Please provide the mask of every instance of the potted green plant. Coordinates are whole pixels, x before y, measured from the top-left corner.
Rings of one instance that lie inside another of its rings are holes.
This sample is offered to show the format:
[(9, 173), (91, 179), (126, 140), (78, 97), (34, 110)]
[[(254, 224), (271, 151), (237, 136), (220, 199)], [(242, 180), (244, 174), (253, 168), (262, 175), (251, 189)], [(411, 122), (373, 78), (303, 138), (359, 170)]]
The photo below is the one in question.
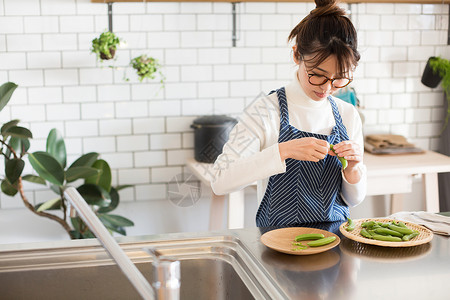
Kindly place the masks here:
[[(92, 238), (93, 234), (78, 216), (70, 216), (67, 201), (64, 196), (64, 191), (67, 187), (78, 184), (77, 189), (105, 226), (111, 233), (116, 232), (126, 236), (125, 227), (134, 225), (132, 221), (122, 216), (110, 213), (119, 205), (120, 199), (118, 191), (129, 186), (123, 186), (113, 187), (110, 167), (106, 161), (99, 158), (99, 154), (94, 152), (85, 154), (78, 158), (68, 167), (65, 143), (61, 134), (55, 128), (49, 132), (46, 143), (46, 150), (29, 153), (30, 141), (33, 136), (29, 129), (18, 126), (19, 120), (13, 120), (4, 124), (0, 129), (1, 154), (4, 158), (5, 166), (5, 176), (1, 179), (1, 190), (5, 195), (14, 196), (19, 193), (24, 205), (35, 214), (55, 221), (63, 227), (72, 239)], [(24, 193), (23, 180), (47, 186), (55, 193), (55, 198), (33, 206)], [(9, 82), (0, 86), (0, 110), (5, 107), (17, 86), (16, 84)], [(32, 168), (37, 174), (22, 175), (25, 164), (24, 156), (27, 156)]]
[(447, 102), (447, 114), (444, 122), (444, 126), (441, 132), (445, 129), (448, 124), (449, 119), (450, 115), (450, 61), (446, 59), (439, 57), (430, 57), (428, 60), (422, 76), (421, 82), (425, 85), (431, 88), (437, 87), (440, 82), (446, 96)]
[(91, 52), (96, 54), (99, 60), (109, 60), (113, 58), (117, 49), (117, 47), (120, 43), (120, 39), (112, 32), (108, 31), (104, 31), (99, 37), (92, 40), (92, 45)]
[(146, 78), (150, 79), (154, 79), (158, 73), (160, 79), (160, 83), (163, 84), (165, 78), (161, 71), (161, 66), (158, 60), (152, 57), (148, 57), (148, 56), (144, 54), (134, 58), (131, 60), (130, 65), (135, 69), (139, 79), (142, 82)]

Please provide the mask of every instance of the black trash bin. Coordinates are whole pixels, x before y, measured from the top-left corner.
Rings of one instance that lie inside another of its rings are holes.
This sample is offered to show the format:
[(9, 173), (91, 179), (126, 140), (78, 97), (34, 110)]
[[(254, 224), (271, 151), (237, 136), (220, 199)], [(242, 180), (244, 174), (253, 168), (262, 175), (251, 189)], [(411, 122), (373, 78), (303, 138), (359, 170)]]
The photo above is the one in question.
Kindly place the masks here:
[(198, 162), (210, 163), (214, 163), (217, 157), (222, 153), (222, 149), (224, 145), (228, 140), (230, 132), (237, 122), (234, 118), (223, 115), (211, 115), (200, 117), (194, 120), (191, 126), (194, 130), (194, 136), (195, 158)]

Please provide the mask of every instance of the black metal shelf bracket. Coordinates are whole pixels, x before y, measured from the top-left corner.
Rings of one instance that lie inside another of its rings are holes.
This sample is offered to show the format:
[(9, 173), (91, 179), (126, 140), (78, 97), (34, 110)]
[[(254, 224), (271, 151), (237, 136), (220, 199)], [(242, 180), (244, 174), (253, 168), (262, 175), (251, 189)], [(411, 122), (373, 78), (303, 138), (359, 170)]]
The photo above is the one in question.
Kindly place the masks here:
[(237, 11), (236, 7), (239, 2), (234, 2), (230, 3), (232, 4), (232, 47), (236, 47), (236, 43), (238, 39), (237, 34)]
[(108, 24), (109, 32), (113, 32), (113, 27), (112, 16), (113, 16), (112, 12), (112, 8), (113, 2), (109, 2), (107, 3), (108, 7)]
[(447, 36), (447, 45), (450, 45), (450, 4), (448, 5), (449, 13), (448, 23)]

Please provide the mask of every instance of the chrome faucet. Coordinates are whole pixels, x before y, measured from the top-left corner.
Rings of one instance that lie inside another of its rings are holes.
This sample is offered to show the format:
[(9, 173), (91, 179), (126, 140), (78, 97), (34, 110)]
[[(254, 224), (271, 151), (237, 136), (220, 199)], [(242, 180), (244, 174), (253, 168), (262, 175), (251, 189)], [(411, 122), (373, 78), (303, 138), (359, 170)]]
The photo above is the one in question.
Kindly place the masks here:
[[(148, 300), (152, 299), (171, 300), (179, 300), (180, 278), (180, 263), (173, 258), (162, 256), (155, 248), (149, 248), (143, 249), (152, 256), (153, 260), (154, 280), (153, 288), (146, 279), (116, 242), (86, 202), (74, 187), (69, 187), (64, 192), (65, 197), (69, 200), (70, 205), (74, 207), (81, 218), (101, 243), (136, 289), (143, 299)], [(73, 215), (73, 210), (69, 208), (69, 212)]]

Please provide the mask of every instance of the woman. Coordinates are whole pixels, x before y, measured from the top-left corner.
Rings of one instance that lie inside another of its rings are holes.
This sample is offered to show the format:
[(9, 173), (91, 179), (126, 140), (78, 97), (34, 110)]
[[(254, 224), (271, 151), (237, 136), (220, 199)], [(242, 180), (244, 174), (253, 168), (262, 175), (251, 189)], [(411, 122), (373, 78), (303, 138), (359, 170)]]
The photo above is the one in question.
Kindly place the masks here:
[[(316, 0), (316, 8), (293, 29), (289, 36), (289, 41), (294, 40), (293, 57), (298, 69), (292, 82), (267, 96), (261, 97), (253, 102), (245, 111), (232, 131), (223, 151), (214, 164), (215, 176), (211, 186), (216, 194), (225, 194), (242, 188), (257, 180), (259, 206), (256, 218), (257, 226), (283, 226), (314, 222), (321, 222), (345, 220), (349, 215), (348, 207), (357, 205), (364, 199), (366, 188), (366, 170), (363, 164), (363, 145), (362, 124), (356, 109), (352, 105), (332, 96), (332, 94), (352, 81), (352, 75), (360, 57), (357, 48), (357, 38), (356, 31), (350, 20), (345, 15), (345, 11), (336, 5), (335, 0)], [(348, 166), (344, 169), (335, 154), (330, 149), (330, 144), (334, 145), (334, 152), (348, 161)]]

